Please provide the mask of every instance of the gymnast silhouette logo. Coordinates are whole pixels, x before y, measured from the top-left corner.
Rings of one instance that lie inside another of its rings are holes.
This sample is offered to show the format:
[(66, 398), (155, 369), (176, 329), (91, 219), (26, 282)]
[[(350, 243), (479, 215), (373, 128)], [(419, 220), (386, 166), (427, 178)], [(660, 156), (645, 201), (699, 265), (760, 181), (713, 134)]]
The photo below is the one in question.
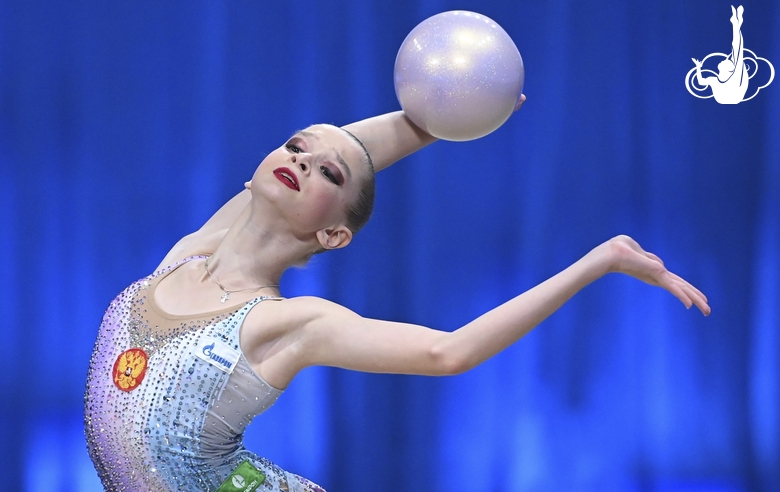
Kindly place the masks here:
[[(685, 83), (688, 91), (695, 97), (704, 99), (712, 97), (720, 104), (735, 104), (752, 99), (763, 88), (768, 86), (774, 78), (774, 66), (766, 59), (758, 56), (750, 50), (744, 47), (744, 42), (741, 30), (744, 9), (742, 5), (736, 9), (732, 6), (732, 15), (730, 19), (732, 26), (732, 52), (728, 55), (721, 53), (713, 53), (708, 55), (702, 60), (692, 59), (695, 65), (686, 75)], [(703, 67), (709, 58), (713, 60), (711, 65), (720, 60), (717, 66), (718, 72)], [(760, 72), (765, 75), (751, 83), (750, 81)], [(753, 87), (748, 96), (749, 85)], [(764, 64), (766, 68), (759, 70)], [(710, 94), (707, 88), (712, 89)], [(766, 81), (761, 85), (762, 80)]]

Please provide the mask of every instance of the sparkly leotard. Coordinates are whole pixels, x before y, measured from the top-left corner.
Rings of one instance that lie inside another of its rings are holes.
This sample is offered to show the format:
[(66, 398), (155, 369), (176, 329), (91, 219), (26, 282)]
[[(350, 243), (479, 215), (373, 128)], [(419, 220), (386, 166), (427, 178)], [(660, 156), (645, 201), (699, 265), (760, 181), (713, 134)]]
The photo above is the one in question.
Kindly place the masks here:
[(273, 404), (281, 393), (256, 374), (243, 356), (239, 344), (239, 331), (246, 314), (259, 302), (272, 298), (257, 298), (241, 306), (196, 317), (174, 316), (163, 312), (154, 303), (154, 291), (159, 281), (183, 263), (204, 256), (189, 258), (133, 283), (112, 301), (104, 316), (90, 362), (85, 399), (85, 430), (89, 452), (105, 489), (111, 491), (216, 491), (240, 464), (247, 460), (266, 477), (259, 487), (234, 490), (291, 491), (323, 491), (315, 484), (281, 469), (269, 461), (247, 451), (242, 444), (243, 431), (252, 419)]

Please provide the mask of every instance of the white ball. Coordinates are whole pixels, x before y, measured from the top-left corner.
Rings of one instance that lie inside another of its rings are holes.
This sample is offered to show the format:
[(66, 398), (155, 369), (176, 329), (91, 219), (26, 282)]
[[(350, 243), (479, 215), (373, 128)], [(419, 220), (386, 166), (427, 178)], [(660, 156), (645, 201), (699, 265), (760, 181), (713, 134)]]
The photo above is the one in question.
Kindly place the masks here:
[(483, 15), (466, 11), (451, 11), (435, 15), (425, 20), (413, 29), (401, 45), (395, 62), (394, 79), (396, 94), (405, 113), (416, 125), (437, 138), (455, 141), (464, 141), (479, 138), (497, 129), (510, 117), (521, 95), (524, 81), (524, 70), (522, 58), (512, 39), (497, 23)]

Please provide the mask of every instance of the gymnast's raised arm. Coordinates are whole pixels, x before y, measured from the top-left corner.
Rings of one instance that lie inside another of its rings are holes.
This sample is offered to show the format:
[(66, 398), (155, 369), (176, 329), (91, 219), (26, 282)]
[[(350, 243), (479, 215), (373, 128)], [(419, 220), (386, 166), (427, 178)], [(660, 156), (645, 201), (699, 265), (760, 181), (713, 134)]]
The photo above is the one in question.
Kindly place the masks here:
[(342, 127), (357, 138), (365, 147), (372, 160), (375, 171), (383, 170), (404, 157), (411, 154), (438, 140), (420, 129), (401, 111), (396, 111), (356, 122)]
[[(355, 136), (363, 143), (372, 159), (375, 171), (381, 171), (400, 159), (417, 151), (433, 142), (438, 140), (419, 128), (401, 111), (396, 111), (350, 124), (342, 127)], [(526, 99), (526, 95), (520, 95), (515, 111), (519, 110)]]

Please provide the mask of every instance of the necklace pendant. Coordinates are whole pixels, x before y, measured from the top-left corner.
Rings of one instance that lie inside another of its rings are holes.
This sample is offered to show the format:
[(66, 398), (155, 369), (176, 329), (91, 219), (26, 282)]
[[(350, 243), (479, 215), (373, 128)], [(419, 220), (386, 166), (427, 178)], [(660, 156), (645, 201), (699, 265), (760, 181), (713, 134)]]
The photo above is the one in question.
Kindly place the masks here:
[(225, 291), (221, 297), (220, 303), (225, 303), (230, 297), (230, 291)]

